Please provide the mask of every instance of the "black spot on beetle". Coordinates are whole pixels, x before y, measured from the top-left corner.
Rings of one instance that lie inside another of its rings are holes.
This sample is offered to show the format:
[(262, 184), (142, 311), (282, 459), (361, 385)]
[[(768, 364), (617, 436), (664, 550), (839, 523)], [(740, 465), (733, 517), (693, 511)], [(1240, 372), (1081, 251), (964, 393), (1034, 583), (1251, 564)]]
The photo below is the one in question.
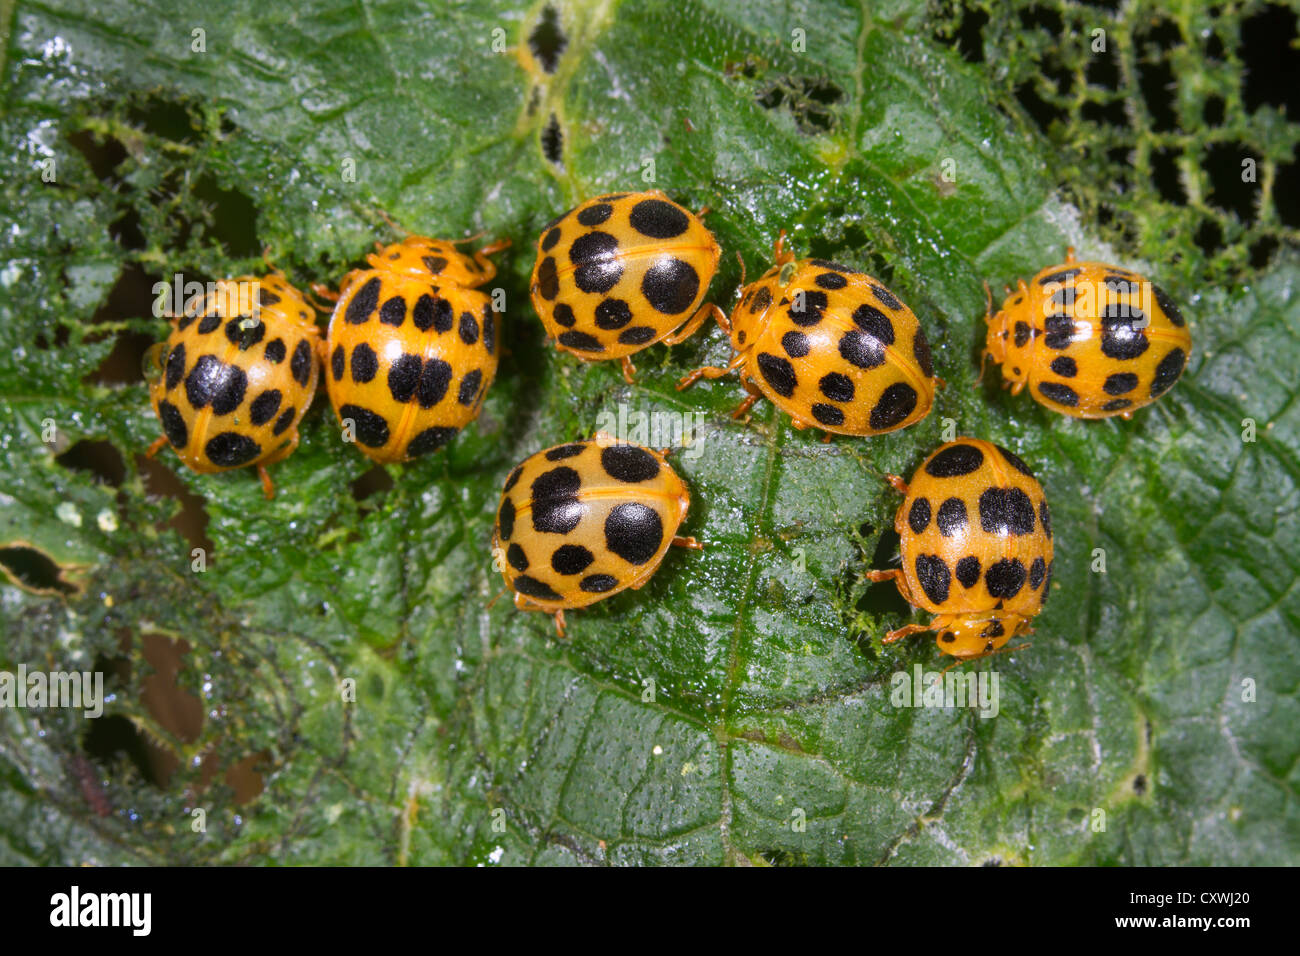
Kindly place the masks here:
[(183, 343), (179, 343), (173, 347), (168, 356), (165, 366), (165, 390), (169, 391), (177, 386), (183, 378), (186, 361), (186, 350)]
[(1046, 346), (1054, 350), (1063, 350), (1067, 348), (1073, 343), (1075, 335), (1074, 319), (1066, 314), (1054, 314), (1046, 317), (1044, 321), (1045, 334), (1043, 341)]
[(514, 590), (529, 597), (547, 600), (559, 600), (560, 596), (547, 584), (527, 574), (519, 574), (512, 583)]
[(1079, 402), (1078, 393), (1072, 388), (1064, 384), (1052, 382), (1043, 382), (1038, 385), (1038, 390), (1041, 395), (1062, 405), (1073, 407), (1077, 406)]
[(431, 275), (438, 275), (446, 268), (448, 261), (445, 257), (431, 255), (422, 257), (423, 263)]
[(985, 573), (985, 582), (990, 595), (1007, 601), (1017, 595), (1025, 582), (1026, 572), (1024, 565), (1019, 559), (1002, 559), (989, 566)]
[(594, 556), (590, 550), (583, 546), (572, 544), (565, 544), (556, 549), (551, 556), (551, 565), (554, 571), (563, 575), (571, 575), (580, 574), (594, 562)]
[(879, 285), (872, 285), (871, 287), (878, 300), (893, 310), (898, 310), (903, 308), (902, 302), (887, 289)]
[(206, 335), (216, 330), (221, 324), (221, 317), (218, 315), (206, 315), (200, 321), (196, 331), (200, 334)]
[(618, 343), (625, 344), (640, 345), (652, 341), (657, 333), (654, 328), (647, 326), (635, 326), (624, 330), (618, 335)]
[(790, 304), (787, 313), (792, 322), (802, 327), (808, 327), (818, 324), (822, 319), (824, 309), (828, 306), (829, 302), (825, 292), (813, 290), (799, 290), (794, 299)]
[(931, 351), (928, 341), (922, 329), (918, 325), (913, 344), (913, 350), (914, 356), (925, 377), (930, 378), (934, 375), (933, 371)]
[(1102, 388), (1105, 393), (1111, 395), (1123, 395), (1137, 387), (1139, 380), (1137, 374), (1128, 372), (1115, 373), (1108, 376), (1103, 384)]
[(301, 339), (295, 348), (290, 361), (290, 369), (292, 377), (301, 385), (306, 386), (309, 382), (313, 366), (313, 357), (310, 345), (306, 339)]
[(1141, 323), (1146, 319), (1141, 313), (1126, 306), (1111, 305), (1103, 309), (1101, 316), (1102, 323), (1101, 350), (1107, 357), (1122, 360), (1129, 360), (1137, 358), (1149, 348), (1149, 342)]
[(686, 232), (690, 223), (686, 214), (670, 203), (656, 199), (645, 199), (635, 204), (629, 214), (629, 222), (636, 231), (648, 237), (661, 239), (674, 238)]
[(443, 447), (460, 432), (457, 427), (439, 426), (433, 426), (418, 433), (408, 444), (407, 453), (408, 457), (417, 457), (431, 453)]
[(404, 353), (392, 361), (388, 371), (387, 383), (392, 400), (400, 404), (408, 402), (414, 394), (418, 385), (423, 364), (421, 356), (410, 353)]
[(560, 466), (542, 474), (531, 484), (532, 518), (533, 527), (536, 531), (548, 533), (566, 534), (575, 529), (587, 510), (577, 497), (577, 493), (581, 486), (581, 479), (575, 470), (566, 466)]
[(810, 409), (815, 419), (823, 425), (830, 427), (838, 427), (844, 424), (845, 416), (842, 410), (832, 405), (821, 403), (813, 403)]
[(273, 436), (279, 436), (289, 428), (293, 423), (296, 412), (296, 408), (292, 406), (280, 414), (273, 426), (272, 430)]
[(633, 315), (629, 306), (623, 299), (608, 298), (601, 301), (594, 309), (595, 324), (601, 329), (610, 331), (624, 328), (632, 321)]
[(924, 497), (918, 497), (913, 502), (908, 514), (908, 523), (913, 533), (920, 534), (927, 528), (931, 520), (932, 512), (929, 500)]
[(537, 278), (537, 288), (540, 295), (547, 300), (553, 300), (557, 297), (559, 290), (559, 282), (555, 259), (551, 256), (546, 256), (538, 265), (536, 274)]
[(507, 541), (512, 537), (516, 513), (515, 507), (511, 499), (506, 495), (500, 505), (497, 518), (497, 527), (502, 541)]
[(934, 477), (946, 478), (960, 476), (974, 472), (983, 464), (984, 456), (980, 449), (972, 445), (957, 443), (941, 449), (924, 465), (924, 471)]
[[(619, 243), (613, 235), (599, 231), (592, 231), (577, 238), (569, 247), (569, 258), (576, 267), (574, 274), (574, 282), (583, 292), (605, 294), (621, 279), (624, 269), (618, 255)], [(555, 286), (558, 292), (558, 277)]]
[(885, 362), (885, 350), (879, 341), (873, 337), (852, 329), (844, 333), (839, 342), (839, 351), (842, 357), (855, 366), (864, 369), (876, 368)]
[(1154, 299), (1160, 308), (1175, 326), (1182, 327), (1186, 324), (1183, 316), (1171, 298), (1156, 284), (1152, 283), (1151, 286)]
[(700, 290), (700, 280), (697, 271), (687, 262), (678, 258), (660, 259), (644, 273), (640, 290), (653, 308), (662, 313), (671, 315), (683, 312), (693, 304)]
[(1017, 455), (1006, 449), (1001, 446), (995, 446), (1004, 459), (1016, 470), (1029, 477), (1034, 478), (1034, 474), (1027, 464)]
[(1157, 367), (1151, 386), (1150, 393), (1153, 398), (1158, 397), (1170, 388), (1178, 380), (1185, 366), (1186, 354), (1181, 348), (1174, 348), (1163, 358)]
[(344, 315), (345, 321), (350, 324), (361, 324), (368, 320), (371, 314), (377, 308), (381, 282), (377, 276), (367, 281), (350, 300)]
[(378, 358), (372, 347), (364, 341), (354, 347), (351, 357), (351, 372), (354, 383), (365, 384), (374, 379), (378, 369)]
[(559, 325), (565, 328), (572, 328), (576, 323), (576, 316), (571, 307), (566, 303), (557, 304), (552, 314), (554, 321)]
[(555, 227), (546, 232), (540, 244), (542, 251), (549, 252), (560, 240), (562, 233), (560, 227)]
[(479, 340), (479, 329), (477, 321), (474, 315), (468, 311), (461, 312), (458, 328), (458, 333), (462, 341), (467, 345), (474, 345)]
[(637, 502), (630, 502), (615, 506), (607, 516), (604, 527), (605, 542), (610, 551), (632, 564), (644, 564), (656, 554), (663, 542), (664, 531), (661, 517), (655, 509)]
[(420, 373), (416, 394), (416, 399), (422, 408), (431, 408), (439, 403), (446, 394), (453, 374), (451, 364), (441, 359), (434, 357), (426, 360)]
[[(574, 457), (582, 453), (586, 447), (585, 443), (578, 442), (557, 446), (546, 451), (544, 457), (550, 461), (559, 461)], [(517, 479), (517, 475), (512, 476)]]
[(503, 494), (508, 492), (514, 487), (522, 473), (522, 466), (517, 466), (508, 475), (503, 488)]
[(482, 382), (482, 370), (474, 369), (463, 377), (458, 390), (457, 399), (458, 403), (465, 406), (473, 406)]
[(1128, 408), (1133, 405), (1133, 401), (1125, 398), (1121, 398), (1108, 401), (1101, 406), (1103, 411), (1116, 411)]
[(1029, 583), (1031, 590), (1036, 590), (1041, 584), (1045, 576), (1046, 566), (1044, 559), (1040, 556), (1035, 558), (1031, 565), (1029, 573)]
[(406, 301), (401, 295), (395, 295), (386, 300), (380, 308), (379, 319), (381, 323), (396, 327), (400, 327), (405, 320), (407, 308)]
[(869, 425), (873, 431), (884, 431), (895, 427), (902, 423), (915, 410), (918, 400), (918, 395), (915, 389), (906, 383), (898, 382), (885, 389), (869, 416)]
[(825, 272), (817, 275), (814, 279), (815, 284), (824, 289), (833, 290), (843, 289), (847, 284), (847, 280), (842, 276), (834, 272)]
[(604, 593), (613, 589), (617, 584), (617, 580), (614, 576), (606, 574), (594, 574), (583, 578), (578, 587), (583, 591), (590, 593)]
[(819, 381), (819, 388), (823, 395), (834, 401), (845, 403), (852, 401), (855, 394), (855, 388), (853, 382), (848, 376), (836, 372), (832, 372), (823, 376)]
[(571, 330), (560, 334), (558, 340), (561, 344), (580, 351), (599, 352), (604, 351), (604, 346), (599, 340), (587, 333)]
[(873, 306), (864, 303), (855, 310), (852, 316), (854, 323), (861, 329), (885, 345), (893, 344), (895, 340), (895, 334), (892, 322), (883, 312)]
[(781, 340), (783, 348), (791, 358), (801, 358), (807, 355), (812, 347), (807, 334), (792, 330), (784, 333)]
[(237, 467), (253, 461), (261, 452), (261, 447), (257, 442), (245, 435), (231, 431), (223, 431), (209, 439), (205, 446), (205, 453), (209, 460), (221, 467)]
[(978, 504), (981, 528), (987, 533), (1003, 537), (1011, 535), (1028, 535), (1034, 531), (1034, 508), (1028, 495), (1018, 487), (999, 488), (989, 487), (981, 493)]
[(752, 298), (748, 306), (748, 310), (750, 314), (758, 314), (766, 310), (772, 304), (772, 295), (770, 290), (767, 286), (763, 286), (759, 290)]
[(916, 575), (926, 596), (936, 605), (942, 605), (948, 598), (951, 580), (951, 572), (944, 560), (937, 555), (929, 555), (921, 554), (915, 560)]
[(173, 447), (178, 450), (183, 450), (188, 442), (188, 428), (181, 412), (174, 404), (162, 399), (158, 404), (158, 413), (165, 434)]
[(339, 409), (340, 420), (351, 420), (354, 425), (355, 438), (360, 443), (373, 448), (383, 447), (388, 442), (390, 435), (387, 421), (380, 415), (366, 408), (351, 404), (344, 404)]
[(981, 565), (979, 559), (973, 556), (965, 556), (956, 563), (956, 576), (959, 582), (967, 589), (972, 588), (979, 581), (981, 574)]
[(233, 319), (226, 323), (225, 332), (228, 341), (237, 346), (241, 351), (245, 351), (262, 340), (266, 331), (266, 325), (259, 319), (254, 319), (247, 317)]
[(1078, 372), (1078, 367), (1076, 361), (1072, 358), (1068, 356), (1058, 356), (1051, 361), (1049, 368), (1055, 373), (1063, 377), (1070, 378), (1076, 377)]
[(660, 471), (659, 462), (653, 455), (641, 448), (628, 445), (613, 445), (603, 449), (601, 453), (601, 464), (606, 473), (620, 482), (635, 483), (647, 481), (657, 476)]
[(434, 324), (435, 299), (426, 292), (418, 298), (412, 310), (412, 322), (419, 331), (426, 331)]
[(598, 202), (580, 210), (576, 215), (577, 222), (586, 227), (594, 227), (602, 224), (609, 219), (613, 211), (612, 205)]
[(286, 349), (282, 339), (276, 338), (267, 343), (264, 349), (264, 356), (266, 360), (274, 364), (278, 364), (283, 361), (286, 355)]
[(331, 368), (335, 381), (342, 380), (345, 368), (345, 351), (342, 345), (337, 345), (331, 356)]
[(518, 543), (511, 543), (506, 551), (506, 559), (515, 570), (519, 572), (523, 572), (527, 570), (529, 566), (529, 562), (525, 552)]
[(1014, 328), (1014, 343), (1017, 348), (1022, 347), (1027, 344), (1031, 336), (1031, 329), (1029, 324), (1023, 321), (1016, 321)]
[(265, 389), (251, 402), (249, 411), (251, 424), (258, 426), (264, 425), (275, 416), (281, 406), (282, 394), (278, 389)]
[(1079, 268), (1072, 268), (1059, 271), (1046, 275), (1038, 280), (1039, 284), (1043, 286), (1054, 284), (1060, 284), (1079, 275), (1083, 271)]
[(968, 525), (968, 519), (967, 510), (962, 499), (957, 497), (949, 497), (939, 507), (936, 522), (942, 536), (951, 537), (965, 532)]
[(767, 352), (760, 352), (757, 357), (757, 364), (762, 375), (775, 392), (785, 397), (791, 397), (797, 385), (797, 380), (794, 368), (788, 360)]

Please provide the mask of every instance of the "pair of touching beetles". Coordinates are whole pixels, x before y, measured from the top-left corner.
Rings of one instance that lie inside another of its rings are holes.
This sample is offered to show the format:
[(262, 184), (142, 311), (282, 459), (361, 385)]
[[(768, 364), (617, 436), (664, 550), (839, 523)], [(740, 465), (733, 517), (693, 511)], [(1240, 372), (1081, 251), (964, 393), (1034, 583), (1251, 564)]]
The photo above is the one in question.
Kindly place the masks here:
[[(411, 236), (367, 256), (368, 266), (347, 274), (337, 294), (313, 287), (336, 303), (323, 341), (311, 302), (280, 274), (232, 279), (190, 304), (151, 358), (151, 397), (164, 431), (150, 454), (169, 443), (188, 466), (203, 473), (256, 465), (268, 498), (273, 490), (265, 466), (291, 454), (323, 367), (328, 395), (346, 435), (376, 463), (398, 462), (436, 451), (476, 417), (498, 367), (499, 338), (493, 300), (480, 288), (496, 275), (490, 258), (506, 241), (466, 254), (447, 241)], [(704, 299), (722, 252), (701, 218), (656, 191), (599, 196), (574, 208), (542, 229), (530, 288), (533, 305), (555, 346), (587, 361), (618, 360), (629, 383), (636, 372), (630, 356), (656, 343), (678, 344), (713, 317), (729, 338), (735, 356), (726, 366), (697, 368), (677, 388), (736, 372), (747, 394), (733, 418), (764, 396), (789, 415), (795, 427), (854, 436), (876, 435), (910, 426), (930, 413), (936, 383), (925, 333), (913, 312), (879, 281), (857, 270), (821, 259), (796, 259), (778, 237), (771, 269), (744, 287), (730, 317)], [(904, 599), (934, 615), (929, 625), (911, 624), (888, 633), (886, 641), (934, 629), (941, 650), (961, 660), (983, 657), (1029, 629), (1050, 588), (1053, 552), (1050, 512), (1040, 484), (1019, 456), (985, 441), (962, 437), (932, 452), (909, 483), (889, 476), (904, 498), (894, 523), (901, 538), (902, 568), (867, 573), (872, 580), (894, 580)], [(552, 613), (562, 636), (565, 612), (648, 582), (670, 546), (703, 547), (677, 532), (689, 510), (690, 492), (661, 453), (601, 435), (539, 451), (509, 472), (493, 533), (493, 551), (519, 608)], [(1005, 384), (1058, 412), (1080, 418), (1129, 417), (1175, 384), (1190, 354), (1190, 335), (1182, 315), (1159, 286), (1125, 268), (1075, 260), (1071, 249), (1065, 260), (1018, 284), (995, 314), (990, 303), (985, 357), (1001, 365)], [(259, 283), (256, 301), (238, 304), (239, 284)]]

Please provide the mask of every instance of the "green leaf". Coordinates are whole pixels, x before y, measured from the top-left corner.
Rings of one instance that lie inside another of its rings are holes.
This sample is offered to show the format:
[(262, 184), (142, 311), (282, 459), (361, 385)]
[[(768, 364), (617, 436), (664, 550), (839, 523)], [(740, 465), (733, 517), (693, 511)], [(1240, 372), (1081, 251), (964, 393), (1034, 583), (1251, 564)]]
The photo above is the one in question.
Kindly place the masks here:
[[(103, 669), (113, 694), (99, 722), (69, 710), (0, 709), (0, 862), (581, 863), (1288, 863), (1300, 848), (1297, 770), (1300, 464), (1295, 369), (1300, 357), (1300, 258), (1274, 212), (1230, 243), (1279, 238), (1276, 257), (1237, 285), (1203, 282), (1245, 267), (1241, 247), (1210, 253), (1159, 226), (1165, 207), (1124, 202), (1134, 230), (1082, 216), (1109, 167), (1061, 148), (1080, 132), (1073, 119), (1041, 131), (1015, 94), (1035, 50), (1005, 11), (988, 25), (987, 49), (1010, 48), (1004, 72), (964, 61), (927, 5), (594, 2), (556, 6), (551, 74), (528, 44), (544, 12), (505, 4), (361, 6), (180, 3), (162, 20), (114, 2), (16, 5), (5, 41), (0, 244), (0, 561), (1, 669)], [(138, 358), (166, 326), (152, 314), (155, 283), (256, 271), (263, 246), (296, 284), (335, 283), (378, 241), (397, 238), (385, 215), (415, 232), (512, 238), (499, 281), (507, 296), (506, 357), (479, 421), (436, 457), (380, 471), (342, 442), (323, 394), (305, 420), (300, 450), (273, 470), (278, 495), (264, 502), (252, 473), (201, 476), (141, 454), (157, 434)], [(731, 354), (719, 330), (641, 353), (634, 387), (612, 363), (581, 364), (550, 349), (526, 296), (534, 241), (543, 224), (588, 195), (651, 183), (706, 215), (726, 253), (710, 294), (726, 308), (742, 277), (765, 269), (781, 228), (798, 254), (833, 257), (876, 274), (921, 317), (946, 384), (930, 417), (904, 433), (824, 444), (763, 402), (744, 423), (728, 417), (744, 393), (730, 377), (677, 393), (684, 371)], [(882, 633), (920, 616), (862, 574), (897, 555), (890, 473), (910, 475), (952, 421), (955, 431), (1005, 444), (1034, 467), (1053, 506), (1057, 559), (1052, 596), (1030, 648), (955, 670), (998, 678), (998, 712), (895, 706), (894, 678), (948, 665), (928, 636), (883, 648)], [(649, 585), (569, 615), (569, 638), (503, 599), (487, 544), (504, 475), (532, 451), (595, 431), (612, 416), (629, 424), (683, 419), (699, 428), (674, 460), (694, 496), (685, 528), (709, 547), (670, 554)], [(1066, 245), (1149, 272), (1185, 307), (1197, 348), (1179, 386), (1131, 421), (1072, 421), (978, 379), (986, 280), (996, 288), (1058, 259)], [(1249, 114), (1238, 95), (1225, 106), (1238, 133), (1255, 132), (1273, 164), (1290, 160), (1297, 126), (1265, 109)], [(1146, 29), (1137, 13), (1098, 14), (1122, 41)], [(1164, 52), (1183, 74), (1207, 68), (1187, 41)]]

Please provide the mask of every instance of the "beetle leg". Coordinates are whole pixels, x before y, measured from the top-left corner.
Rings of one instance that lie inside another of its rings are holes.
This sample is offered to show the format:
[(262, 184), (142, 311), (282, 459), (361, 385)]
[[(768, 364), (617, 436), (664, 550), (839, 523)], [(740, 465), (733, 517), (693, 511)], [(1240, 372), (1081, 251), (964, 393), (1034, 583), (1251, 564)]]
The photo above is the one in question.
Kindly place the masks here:
[(623, 356), (621, 359), (622, 370), (623, 376), (628, 384), (635, 384), (635, 375), (636, 369), (629, 356)]
[(261, 482), (265, 498), (271, 501), (274, 497), (274, 486), (267, 470), (264, 464), (258, 464), (257, 469)]
[(694, 550), (703, 550), (705, 545), (692, 536), (675, 536), (671, 542), (673, 546), (682, 547)]
[(566, 638), (566, 626), (564, 613), (564, 609), (558, 609), (554, 612), (553, 616), (558, 637), (562, 639)]
[(715, 379), (724, 376), (739, 367), (745, 360), (745, 352), (737, 354), (725, 368), (707, 366), (695, 370), (682, 378), (676, 385), (677, 390), (683, 390), (694, 384), (701, 378)]
[(680, 329), (661, 340), (666, 345), (671, 346), (679, 344), (697, 332), (707, 319), (711, 316), (718, 320), (721, 326), (726, 320), (721, 309), (714, 303), (705, 303), (696, 312)]
[(146, 452), (146, 457), (151, 459), (155, 457), (160, 450), (167, 444), (168, 440), (165, 435), (160, 437), (151, 444)]

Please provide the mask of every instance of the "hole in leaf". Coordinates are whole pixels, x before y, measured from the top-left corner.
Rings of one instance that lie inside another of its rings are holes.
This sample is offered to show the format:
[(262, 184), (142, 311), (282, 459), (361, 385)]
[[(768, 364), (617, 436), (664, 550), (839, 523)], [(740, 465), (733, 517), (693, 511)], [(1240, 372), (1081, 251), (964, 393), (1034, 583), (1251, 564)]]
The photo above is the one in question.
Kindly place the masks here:
[(546, 73), (553, 74), (557, 69), (560, 57), (569, 44), (560, 24), (558, 13), (554, 7), (547, 5), (542, 11), (538, 22), (528, 37), (528, 45), (534, 57)]
[[(181, 534), (192, 548), (202, 548), (210, 561), (215, 549), (213, 543), (205, 534), (209, 519), (202, 498), (189, 492), (180, 479), (158, 460), (146, 458), (142, 453), (136, 456), (146, 493), (176, 498), (181, 504), (181, 511), (169, 521), (167, 526)], [(174, 457), (174, 452), (165, 446), (159, 453), (159, 457), (171, 455), (177, 467), (185, 467)], [(233, 473), (231, 479), (239, 477), (238, 473)]]
[(1096, 123), (1119, 127), (1127, 126), (1127, 116), (1123, 98), (1114, 98), (1107, 101), (1086, 100), (1081, 107), (1081, 115), (1086, 119)]
[(75, 470), (89, 472), (100, 482), (115, 487), (120, 487), (125, 478), (125, 468), (122, 455), (112, 443), (106, 440), (95, 440), (83, 439), (54, 459), (60, 466)]
[(1132, 785), (1135, 794), (1140, 796), (1146, 793), (1147, 787), (1147, 781), (1145, 775), (1139, 773), (1134, 779)]
[(1153, 131), (1167, 132), (1177, 128), (1177, 117), (1174, 106), (1175, 82), (1172, 68), (1166, 61), (1138, 63), (1139, 85), (1151, 119)]
[(127, 158), (127, 151), (120, 141), (113, 137), (99, 137), (87, 130), (77, 130), (68, 134), (67, 140), (84, 158), (94, 176), (102, 182), (115, 185), (121, 184), (122, 181), (116, 172), (117, 167)]
[(352, 482), (350, 487), (353, 498), (360, 503), (373, 495), (387, 491), (394, 487), (394, 482), (392, 478), (384, 467), (375, 465)]
[(1218, 143), (1210, 146), (1204, 153), (1203, 163), (1212, 185), (1210, 200), (1220, 208), (1234, 213), (1241, 222), (1249, 224), (1256, 220), (1259, 182), (1243, 182), (1243, 161), (1248, 158), (1258, 160), (1241, 143)]
[(1300, 48), (1296, 47), (1297, 35), (1296, 13), (1280, 5), (1270, 5), (1242, 23), (1240, 56), (1247, 65), (1243, 95), (1244, 107), (1251, 112), (1266, 104), (1285, 109), (1289, 118), (1300, 117)]
[(29, 590), (45, 593), (75, 594), (77, 589), (63, 578), (60, 566), (44, 552), (36, 548), (24, 545), (0, 548), (0, 566), (16, 584)]
[(158, 97), (150, 97), (141, 101), (134, 102), (128, 107), (127, 116), (132, 124), (157, 137), (184, 143), (196, 143), (200, 141), (201, 126), (194, 110), (191, 106), (180, 101)]
[(93, 721), (83, 740), (83, 748), (93, 762), (110, 767), (123, 757), (129, 760), (139, 772), (141, 777), (158, 786), (149, 757), (149, 748), (143, 736), (125, 715), (108, 715)]
[(964, 60), (973, 63), (985, 63), (983, 45), (983, 28), (989, 23), (989, 15), (986, 11), (970, 8), (965, 8), (955, 33), (955, 38), (958, 51)]
[(784, 106), (790, 113), (802, 133), (813, 135), (831, 131), (835, 125), (835, 115), (831, 107), (843, 98), (843, 90), (828, 80), (794, 76), (780, 78), (757, 93), (756, 98), (759, 105), (770, 110)]
[(1195, 243), (1204, 251), (1207, 256), (1211, 256), (1218, 252), (1223, 246), (1223, 236), (1222, 229), (1217, 222), (1211, 219), (1204, 219), (1194, 236)]
[(1203, 108), (1203, 115), (1205, 123), (1210, 126), (1218, 126), (1223, 123), (1225, 116), (1225, 100), (1221, 97), (1214, 94), (1206, 98)]
[(1279, 246), (1278, 240), (1267, 235), (1249, 246), (1250, 264), (1252, 268), (1263, 270), (1270, 264), (1273, 255)]
[(1272, 190), (1273, 203), (1280, 220), (1286, 225), (1293, 228), (1300, 228), (1300, 160), (1277, 167)]
[(194, 185), (192, 195), (209, 211), (210, 225), (206, 232), (222, 243), (231, 258), (254, 258), (260, 256), (262, 248), (256, 233), (257, 208), (251, 199), (237, 189), (222, 189), (211, 176), (202, 176)]
[[(151, 316), (155, 300), (153, 289), (156, 280), (150, 276), (136, 263), (127, 263), (103, 304), (90, 320), (92, 324)], [(118, 333), (113, 348), (100, 365), (85, 381), (89, 384), (117, 385), (138, 383), (143, 380), (142, 362), (145, 351), (154, 343), (154, 337), (142, 331), (127, 330)]]
[(1182, 186), (1178, 162), (1182, 155), (1181, 149), (1168, 147), (1151, 152), (1152, 179), (1161, 196), (1169, 202), (1180, 205), (1187, 200)]
[(563, 134), (556, 114), (552, 113), (545, 128), (541, 131), (541, 143), (544, 156), (551, 162), (559, 166), (563, 166)]
[(1068, 117), (1065, 111), (1049, 103), (1040, 95), (1034, 82), (1027, 80), (1016, 86), (1014, 93), (1015, 97), (1041, 130), (1048, 131), (1055, 122), (1063, 122)]

